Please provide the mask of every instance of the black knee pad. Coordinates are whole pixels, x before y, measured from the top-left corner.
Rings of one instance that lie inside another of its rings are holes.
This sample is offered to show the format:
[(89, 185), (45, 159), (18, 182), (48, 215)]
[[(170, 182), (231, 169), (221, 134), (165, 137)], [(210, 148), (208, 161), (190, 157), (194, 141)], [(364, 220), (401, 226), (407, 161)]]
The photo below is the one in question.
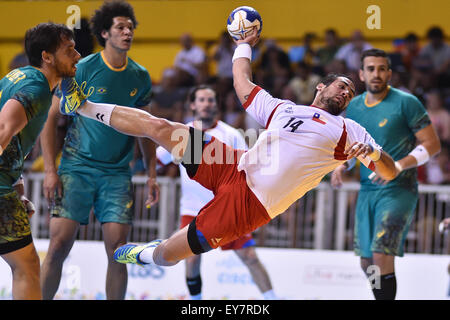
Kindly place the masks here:
[(202, 162), (202, 157), (203, 149), (206, 143), (205, 138), (204, 140), (205, 134), (203, 131), (190, 127), (189, 130), (189, 140), (185, 151), (182, 160), (181, 164), (186, 168), (187, 173), (190, 178), (194, 177), (198, 169), (199, 164)]
[(188, 242), (191, 249), (194, 254), (198, 255), (208, 251), (213, 250), (212, 249), (201, 232), (197, 230), (196, 225), (196, 221), (197, 217), (195, 217), (193, 221), (189, 224), (187, 238), (188, 238)]

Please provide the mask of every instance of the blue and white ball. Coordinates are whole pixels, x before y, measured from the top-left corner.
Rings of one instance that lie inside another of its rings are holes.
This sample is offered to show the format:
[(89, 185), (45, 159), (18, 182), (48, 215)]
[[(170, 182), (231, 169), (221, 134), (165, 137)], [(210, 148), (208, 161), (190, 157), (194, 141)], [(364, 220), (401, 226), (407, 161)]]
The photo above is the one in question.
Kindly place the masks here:
[(247, 6), (242, 6), (233, 10), (229, 16), (227, 20), (227, 29), (232, 38), (236, 40), (243, 40), (252, 30), (256, 25), (259, 35), (262, 30), (262, 20), (260, 15), (254, 8)]

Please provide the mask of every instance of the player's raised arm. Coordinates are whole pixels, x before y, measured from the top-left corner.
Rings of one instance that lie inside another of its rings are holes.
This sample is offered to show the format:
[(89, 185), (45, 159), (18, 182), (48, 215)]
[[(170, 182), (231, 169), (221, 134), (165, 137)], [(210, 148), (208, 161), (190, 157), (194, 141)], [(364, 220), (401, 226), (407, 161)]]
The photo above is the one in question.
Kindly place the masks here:
[(259, 36), (257, 31), (255, 27), (252, 33), (243, 40), (235, 40), (237, 47), (234, 53), (233, 60), (233, 81), (235, 90), (238, 97), (241, 103), (245, 104), (249, 97), (251, 92), (256, 85), (252, 81), (252, 71), (251, 67), (252, 47), (259, 41)]

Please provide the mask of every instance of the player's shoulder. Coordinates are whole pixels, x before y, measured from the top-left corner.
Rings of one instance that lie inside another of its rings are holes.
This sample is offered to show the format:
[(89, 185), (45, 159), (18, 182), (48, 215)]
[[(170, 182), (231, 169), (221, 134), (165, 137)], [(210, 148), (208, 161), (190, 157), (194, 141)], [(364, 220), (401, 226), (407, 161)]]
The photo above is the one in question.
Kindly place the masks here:
[(390, 87), (390, 96), (396, 99), (406, 100), (409, 101), (413, 100), (416, 101), (420, 101), (416, 96), (412, 94), (401, 90), (393, 87)]
[(350, 101), (348, 106), (347, 109), (355, 107), (364, 105), (364, 104), (366, 93), (363, 93), (356, 96)]
[(148, 75), (148, 72), (146, 68), (132, 59), (133, 58), (128, 57), (128, 67), (132, 70), (134, 70), (139, 73), (146, 74)]
[(6, 77), (10, 79), (10, 80), (15, 78), (21, 78), (30, 80), (34, 80), (43, 81), (45, 78), (44, 74), (41, 71), (34, 67), (28, 65), (28, 66), (21, 67), (13, 70), (9, 72), (6, 76)]
[(50, 89), (49, 87), (49, 83), (47, 79), (43, 73), (39, 70), (31, 66), (26, 66), (13, 70), (5, 76), (10, 79), (12, 83), (17, 84), (17, 88), (26, 88), (27, 91), (41, 92), (47, 94)]
[(98, 53), (93, 53), (79, 60), (79, 61), (77, 64), (77, 68), (78, 68), (85, 65), (97, 64), (100, 59), (101, 59), (101, 55), (100, 52), (96, 52)]
[(341, 117), (345, 123), (347, 125), (353, 126), (356, 125), (360, 126), (359, 125), (359, 123), (352, 119), (347, 117), (337, 116), (340, 117)]
[(350, 118), (344, 118), (342, 117), (347, 129), (349, 130), (356, 129), (361, 129), (361, 128), (365, 130), (365, 128), (360, 124), (354, 120)]

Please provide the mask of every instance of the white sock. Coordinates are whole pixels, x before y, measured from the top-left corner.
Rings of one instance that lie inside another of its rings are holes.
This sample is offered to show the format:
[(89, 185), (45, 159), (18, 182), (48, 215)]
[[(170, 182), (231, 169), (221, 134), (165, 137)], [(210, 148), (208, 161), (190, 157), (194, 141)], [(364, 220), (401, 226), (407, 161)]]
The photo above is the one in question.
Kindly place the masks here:
[(112, 112), (116, 105), (112, 104), (100, 103), (96, 103), (86, 100), (85, 104), (77, 110), (77, 113), (88, 118), (98, 121), (110, 127), (110, 120)]
[(202, 300), (202, 295), (200, 292), (199, 294), (193, 295), (190, 296), (191, 300)]
[(141, 262), (148, 264), (150, 263), (155, 264), (155, 262), (153, 258), (153, 254), (156, 247), (149, 247), (145, 249), (139, 254), (139, 257), (138, 257)]
[(263, 293), (262, 293), (265, 300), (278, 300), (278, 298), (275, 294), (273, 290), (274, 289), (272, 289), (267, 291)]

